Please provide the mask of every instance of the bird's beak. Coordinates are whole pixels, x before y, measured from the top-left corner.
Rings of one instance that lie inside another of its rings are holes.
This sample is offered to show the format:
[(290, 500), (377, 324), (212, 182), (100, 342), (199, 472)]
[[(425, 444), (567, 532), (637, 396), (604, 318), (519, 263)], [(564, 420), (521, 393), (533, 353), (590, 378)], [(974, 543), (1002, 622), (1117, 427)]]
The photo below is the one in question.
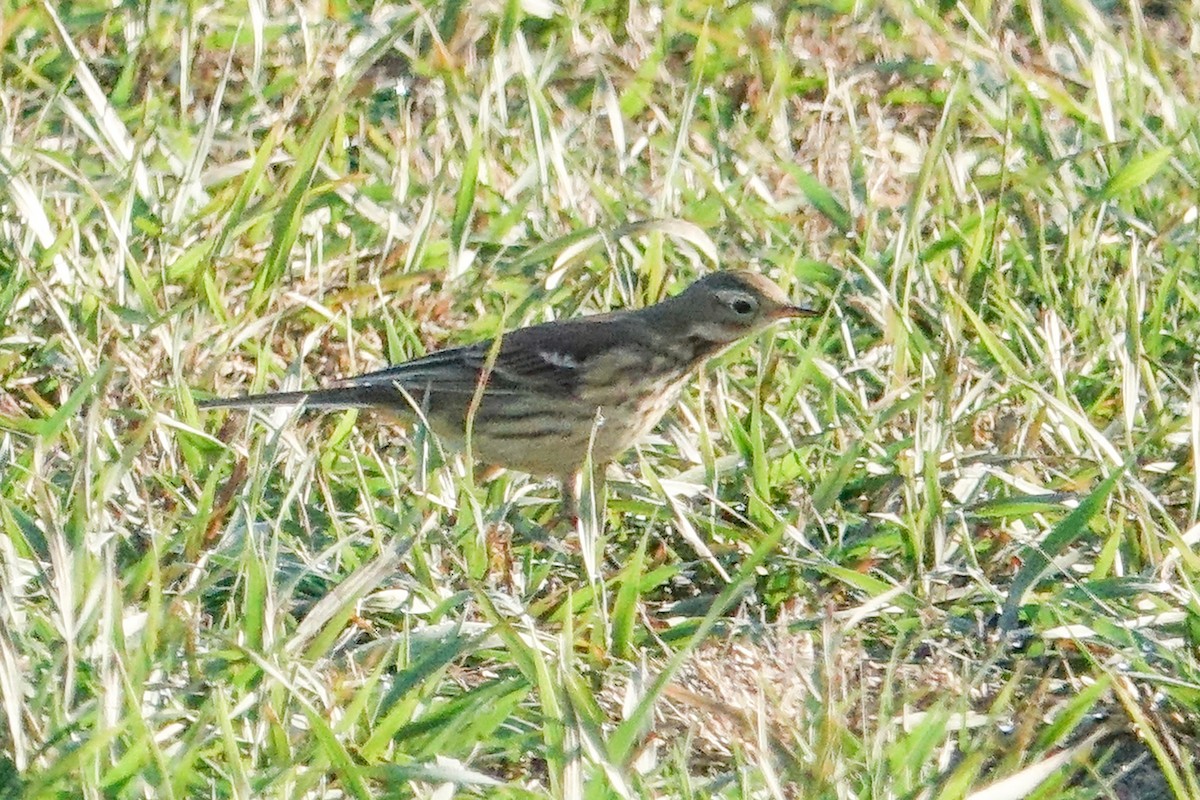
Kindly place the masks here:
[(795, 319), (793, 318), (819, 316), (820, 312), (807, 306), (786, 304), (779, 306), (770, 312), (769, 315), (772, 320)]

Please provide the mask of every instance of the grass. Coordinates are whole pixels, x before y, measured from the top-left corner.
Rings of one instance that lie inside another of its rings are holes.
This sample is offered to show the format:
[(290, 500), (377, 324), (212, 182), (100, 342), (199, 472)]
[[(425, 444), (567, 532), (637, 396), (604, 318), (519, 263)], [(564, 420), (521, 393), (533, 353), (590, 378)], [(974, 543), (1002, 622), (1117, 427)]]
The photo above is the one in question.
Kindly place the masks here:
[[(751, 5), (459, 4), (416, 6), (0, 3), (0, 795), (36, 797), (428, 797), (1197, 798), (1200, 705), (1198, 267), (1195, 4), (871, 4)], [(482, 482), (427, 436), (369, 415), (200, 415), (194, 400), (215, 393), (311, 385), (537, 320), (651, 302), (715, 266), (762, 269), (825, 314), (813, 323), (769, 332), (713, 363), (654, 437), (612, 470), (602, 530), (577, 553), (549, 527), (557, 490), (517, 474)]]

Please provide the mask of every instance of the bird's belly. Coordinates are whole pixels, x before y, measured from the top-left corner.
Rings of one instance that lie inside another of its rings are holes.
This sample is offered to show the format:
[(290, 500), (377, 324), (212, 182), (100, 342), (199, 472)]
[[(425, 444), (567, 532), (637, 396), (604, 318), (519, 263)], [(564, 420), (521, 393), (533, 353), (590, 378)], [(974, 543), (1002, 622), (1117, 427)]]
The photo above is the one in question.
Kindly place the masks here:
[(599, 423), (596, 428), (592, 454), (594, 463), (605, 463), (614, 459), (648, 434), (676, 402), (683, 378), (664, 386), (657, 384), (640, 391), (629, 392), (627, 387), (623, 397), (597, 397), (589, 404), (598, 410)]
[(683, 378), (664, 386), (660, 383), (646, 386), (618, 386), (590, 387), (571, 403), (556, 402), (540, 409), (536, 403), (523, 404), (520, 411), (502, 406), (489, 408), (486, 398), (471, 427), (469, 446), (465, 442), (461, 426), (431, 424), (441, 439), (457, 449), (466, 449), (475, 458), (488, 463), (536, 475), (566, 476), (581, 468), (590, 452), (593, 464), (601, 465), (613, 460), (650, 432), (676, 400)]
[(565, 402), (559, 397), (532, 395), (515, 398), (511, 396), (492, 398), (485, 395), (470, 427), (469, 445), (463, 435), (461, 422), (458, 427), (458, 440), (460, 450), (465, 444), (472, 457), (491, 464), (536, 475), (565, 476), (575, 471), (584, 460), (592, 427), (592, 410), (576, 402)]
[(487, 463), (535, 475), (561, 477), (574, 473), (582, 463), (588, 442), (586, 432), (564, 432), (523, 441), (477, 433), (472, 436), (470, 449), (473, 456)]

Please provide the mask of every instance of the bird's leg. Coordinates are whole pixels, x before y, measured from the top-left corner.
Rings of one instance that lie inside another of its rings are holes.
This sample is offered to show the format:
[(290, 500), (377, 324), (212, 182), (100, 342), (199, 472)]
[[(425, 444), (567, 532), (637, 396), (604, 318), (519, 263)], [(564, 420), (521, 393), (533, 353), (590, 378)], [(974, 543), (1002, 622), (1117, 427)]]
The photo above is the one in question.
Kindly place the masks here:
[(580, 469), (561, 477), (563, 503), (561, 516), (573, 529), (578, 527), (580, 521), (585, 519), (590, 522), (599, 522), (602, 518), (605, 504), (606, 472), (604, 466), (594, 466), (588, 474)]
[(580, 516), (581, 473), (577, 470), (561, 477), (562, 497), (561, 518), (573, 529), (577, 528)]
[(592, 580), (600, 579), (604, 547), (604, 469), (602, 465), (593, 465), (589, 463), (585, 468), (580, 482), (579, 505), (579, 518), (575, 526), (580, 550), (587, 573)]

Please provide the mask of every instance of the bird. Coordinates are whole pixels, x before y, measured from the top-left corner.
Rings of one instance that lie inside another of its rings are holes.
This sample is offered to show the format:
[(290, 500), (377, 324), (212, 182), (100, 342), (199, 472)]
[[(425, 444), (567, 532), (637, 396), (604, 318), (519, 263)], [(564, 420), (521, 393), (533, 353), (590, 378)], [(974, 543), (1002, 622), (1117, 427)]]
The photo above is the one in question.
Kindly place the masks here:
[(683, 385), (705, 363), (742, 339), (781, 321), (819, 314), (814, 309), (793, 303), (781, 288), (762, 274), (744, 270), (722, 270), (701, 277), (680, 293), (645, 307), (550, 321), (512, 330), (494, 339), (450, 348), (315, 389), (206, 399), (196, 404), (202, 409), (300, 405), (315, 410), (374, 408), (421, 420), (446, 446), (467, 451), (486, 464), (559, 480), (563, 487), (563, 511), (568, 518), (578, 520), (582, 470), (590, 463), (595, 486), (602, 486), (605, 467), (649, 433), (676, 402)]

